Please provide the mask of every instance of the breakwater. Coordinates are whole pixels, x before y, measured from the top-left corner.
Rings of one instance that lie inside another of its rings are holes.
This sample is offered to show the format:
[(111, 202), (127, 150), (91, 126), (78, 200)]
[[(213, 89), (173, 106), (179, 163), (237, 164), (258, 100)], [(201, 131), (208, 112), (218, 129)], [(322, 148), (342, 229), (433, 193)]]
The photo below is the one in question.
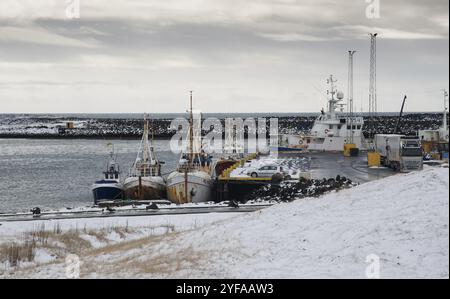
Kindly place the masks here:
[[(63, 139), (92, 138), (112, 138), (129, 139), (140, 138), (142, 134), (142, 120), (134, 118), (102, 118), (72, 117), (12, 116), (4, 115), (0, 117), (0, 138), (59, 138)], [(406, 135), (415, 135), (418, 130), (427, 129), (437, 129), (441, 125), (442, 119), (442, 113), (415, 113), (404, 115), (400, 124), (399, 133)], [(275, 116), (278, 118), (279, 130), (281, 134), (297, 133), (302, 132), (306, 133), (311, 129), (316, 116)], [(382, 134), (391, 133), (397, 122), (398, 117), (395, 115), (381, 115), (374, 117), (365, 117), (365, 125), (363, 130), (365, 137), (370, 137), (376, 134)], [(152, 126), (155, 138), (171, 138), (176, 131), (169, 127), (174, 118), (161, 118), (152, 120)], [(266, 116), (267, 121), (271, 116)], [(224, 123), (224, 117), (220, 120)]]

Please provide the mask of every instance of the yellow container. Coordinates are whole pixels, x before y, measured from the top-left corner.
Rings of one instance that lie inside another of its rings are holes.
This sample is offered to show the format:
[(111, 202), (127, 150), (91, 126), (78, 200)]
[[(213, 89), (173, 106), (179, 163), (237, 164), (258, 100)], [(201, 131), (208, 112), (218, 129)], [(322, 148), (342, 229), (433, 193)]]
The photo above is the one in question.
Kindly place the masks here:
[(438, 146), (436, 142), (422, 141), (422, 148), (425, 153), (430, 153), (434, 151)]
[(351, 156), (351, 150), (355, 148), (356, 148), (356, 144), (348, 143), (346, 144), (344, 144), (344, 156), (349, 157)]
[(434, 160), (440, 160), (441, 158), (441, 157), (440, 153), (431, 153), (431, 158)]
[(379, 167), (381, 163), (381, 156), (379, 152), (371, 151), (373, 152), (368, 152), (368, 167)]

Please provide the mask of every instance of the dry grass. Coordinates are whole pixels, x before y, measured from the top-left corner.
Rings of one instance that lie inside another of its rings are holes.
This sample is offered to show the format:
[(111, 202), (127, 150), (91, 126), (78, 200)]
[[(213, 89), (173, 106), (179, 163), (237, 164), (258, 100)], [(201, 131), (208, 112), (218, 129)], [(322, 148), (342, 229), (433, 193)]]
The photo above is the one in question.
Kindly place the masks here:
[[(150, 250), (162, 241), (169, 242), (177, 238), (181, 233), (174, 232), (169, 234), (158, 236), (151, 236), (139, 239), (106, 246), (98, 249), (94, 249), (86, 253), (85, 258), (90, 262), (83, 265), (82, 272), (82, 277), (94, 272), (102, 277), (115, 276), (120, 272), (133, 276), (151, 276), (168, 277), (176, 272), (182, 271), (187, 272), (194, 268), (200, 267), (202, 259), (209, 253), (200, 251), (195, 251), (192, 247), (181, 249), (174, 255), (173, 253), (163, 252), (148, 254), (144, 254), (146, 249)], [(111, 260), (98, 260), (97, 257), (102, 256), (114, 256)], [(127, 252), (140, 249), (140, 253), (125, 255)], [(126, 256), (121, 258), (122, 254)]]
[[(186, 232), (175, 232), (173, 225), (168, 224), (164, 226), (145, 226), (147, 236), (137, 239), (120, 241), (116, 243), (107, 244), (100, 248), (94, 248), (88, 243), (83, 246), (78, 246), (78, 252), (69, 252), (79, 255), (81, 259), (80, 278), (122, 278), (134, 277), (139, 278), (189, 278), (195, 272), (208, 273), (210, 267), (209, 262), (215, 253), (200, 250), (187, 246), (174, 250), (170, 250), (170, 244), (175, 244)], [(68, 251), (58, 246), (52, 247), (54, 234), (50, 234), (47, 239), (46, 247), (53, 252), (60, 252), (55, 259), (42, 265), (30, 264), (25, 264), (21, 267), (17, 267), (6, 272), (0, 271), (0, 278), (4, 275), (11, 277), (35, 277), (37, 267), (54, 267), (55, 275), (64, 275), (64, 262)], [(60, 232), (57, 237), (59, 243), (63, 243), (70, 247), (71, 242), (82, 236), (86, 236), (89, 231), (85, 232), (74, 230), (69, 234), (65, 232)], [(113, 231), (121, 235), (127, 228), (102, 228), (100, 231)], [(141, 235), (143, 230), (136, 229)]]
[[(124, 251), (143, 246), (146, 242), (159, 242), (165, 235), (154, 236), (155, 231), (163, 229), (162, 233), (167, 235), (174, 232), (174, 226), (169, 224), (155, 227), (142, 227), (149, 230), (148, 236), (144, 238), (127, 242), (122, 242), (111, 244), (108, 236), (112, 233), (117, 234), (120, 238), (125, 240), (128, 234), (137, 232), (137, 229), (129, 227), (127, 222), (126, 226), (111, 226), (97, 230), (84, 227), (82, 230), (74, 229), (63, 231), (59, 223), (56, 223), (52, 228), (48, 229), (42, 224), (36, 227), (32, 231), (23, 234), (20, 241), (7, 244), (0, 245), (0, 263), (7, 262), (10, 267), (19, 268), (22, 262), (34, 262), (37, 249), (44, 249), (57, 260), (65, 258), (69, 254), (76, 254), (80, 256), (86, 256), (86, 254), (94, 254), (102, 252), (106, 254), (118, 251)], [(94, 237), (105, 246), (100, 249), (93, 249), (93, 244), (87, 239), (83, 238), (83, 235)]]
[(51, 232), (47, 231), (44, 224), (40, 226), (36, 227), (33, 231), (23, 234), (21, 238), (22, 240), (18, 242), (13, 242), (9, 244), (4, 244), (0, 246), (0, 262), (8, 262), (10, 267), (17, 267), (23, 262), (31, 262), (34, 260), (36, 253), (36, 249), (40, 246), (47, 244)]
[(6, 245), (2, 245), (0, 248), (0, 260), (4, 262), (7, 261), (11, 267), (19, 267), (20, 263), (26, 261), (30, 262), (34, 260), (35, 256), (36, 248), (36, 243), (28, 240), (23, 243), (18, 243), (14, 242), (10, 244)]
[(200, 263), (207, 254), (207, 252), (196, 251), (192, 248), (185, 248), (180, 250), (175, 254), (171, 254), (163, 253), (153, 258), (144, 260), (139, 260), (133, 259), (126, 263), (118, 263), (118, 269), (134, 269), (135, 272), (139, 274), (152, 274), (166, 276), (177, 272), (189, 270), (200, 267)]
[(89, 251), (88, 255), (93, 256), (101, 254), (112, 254), (129, 250), (136, 248), (141, 248), (152, 244), (156, 244), (162, 241), (164, 239), (173, 238), (180, 233), (175, 232), (168, 235), (150, 235), (146, 237), (124, 242), (113, 244), (100, 248)]
[(127, 235), (128, 234), (136, 232), (136, 229), (130, 229), (128, 225), (128, 221), (126, 225), (127, 226), (121, 227), (123, 226), (109, 226), (103, 229), (99, 230), (92, 229), (90, 230), (84, 230), (86, 234), (96, 237), (100, 242), (108, 243), (109, 241), (107, 237), (110, 234), (114, 232), (114, 233), (118, 234), (121, 239), (125, 239)]
[(14, 242), (7, 244), (0, 245), (0, 262), (8, 262), (10, 267), (19, 267), (22, 262), (33, 262), (35, 258), (37, 249), (42, 248), (46, 249), (56, 257), (63, 257), (67, 255), (67, 253), (78, 253), (90, 248), (91, 248), (91, 244), (87, 241), (81, 238), (79, 233), (73, 230), (63, 232), (59, 224), (55, 224), (53, 228), (49, 230), (42, 224), (31, 231), (23, 234), (20, 241)]
[(72, 230), (65, 232), (57, 236), (52, 236), (52, 240), (60, 242), (64, 245), (62, 247), (64, 250), (64, 257), (69, 253), (71, 253), (76, 254), (81, 253), (88, 249), (92, 248), (92, 246), (90, 242), (84, 239), (80, 236), (80, 233)]

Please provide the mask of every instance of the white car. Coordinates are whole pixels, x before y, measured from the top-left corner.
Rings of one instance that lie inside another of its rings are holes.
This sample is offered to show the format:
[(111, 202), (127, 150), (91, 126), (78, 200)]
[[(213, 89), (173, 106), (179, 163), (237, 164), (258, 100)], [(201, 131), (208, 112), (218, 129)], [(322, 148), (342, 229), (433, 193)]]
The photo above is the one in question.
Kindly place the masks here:
[(266, 165), (259, 168), (253, 169), (251, 169), (247, 171), (247, 175), (251, 176), (252, 178), (263, 177), (271, 177), (276, 174), (282, 174), (287, 180), (290, 177), (288, 171), (284, 170), (284, 168), (280, 166), (276, 165)]

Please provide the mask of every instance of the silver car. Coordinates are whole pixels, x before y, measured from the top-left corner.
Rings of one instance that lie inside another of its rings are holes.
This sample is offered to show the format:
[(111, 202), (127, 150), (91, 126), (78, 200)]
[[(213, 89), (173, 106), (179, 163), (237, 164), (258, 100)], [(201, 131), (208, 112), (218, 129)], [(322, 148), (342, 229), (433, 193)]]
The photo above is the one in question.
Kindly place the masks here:
[(252, 169), (247, 172), (247, 175), (251, 176), (252, 178), (263, 177), (271, 177), (276, 174), (281, 174), (288, 179), (289, 174), (283, 167), (276, 165), (266, 165), (256, 169)]

